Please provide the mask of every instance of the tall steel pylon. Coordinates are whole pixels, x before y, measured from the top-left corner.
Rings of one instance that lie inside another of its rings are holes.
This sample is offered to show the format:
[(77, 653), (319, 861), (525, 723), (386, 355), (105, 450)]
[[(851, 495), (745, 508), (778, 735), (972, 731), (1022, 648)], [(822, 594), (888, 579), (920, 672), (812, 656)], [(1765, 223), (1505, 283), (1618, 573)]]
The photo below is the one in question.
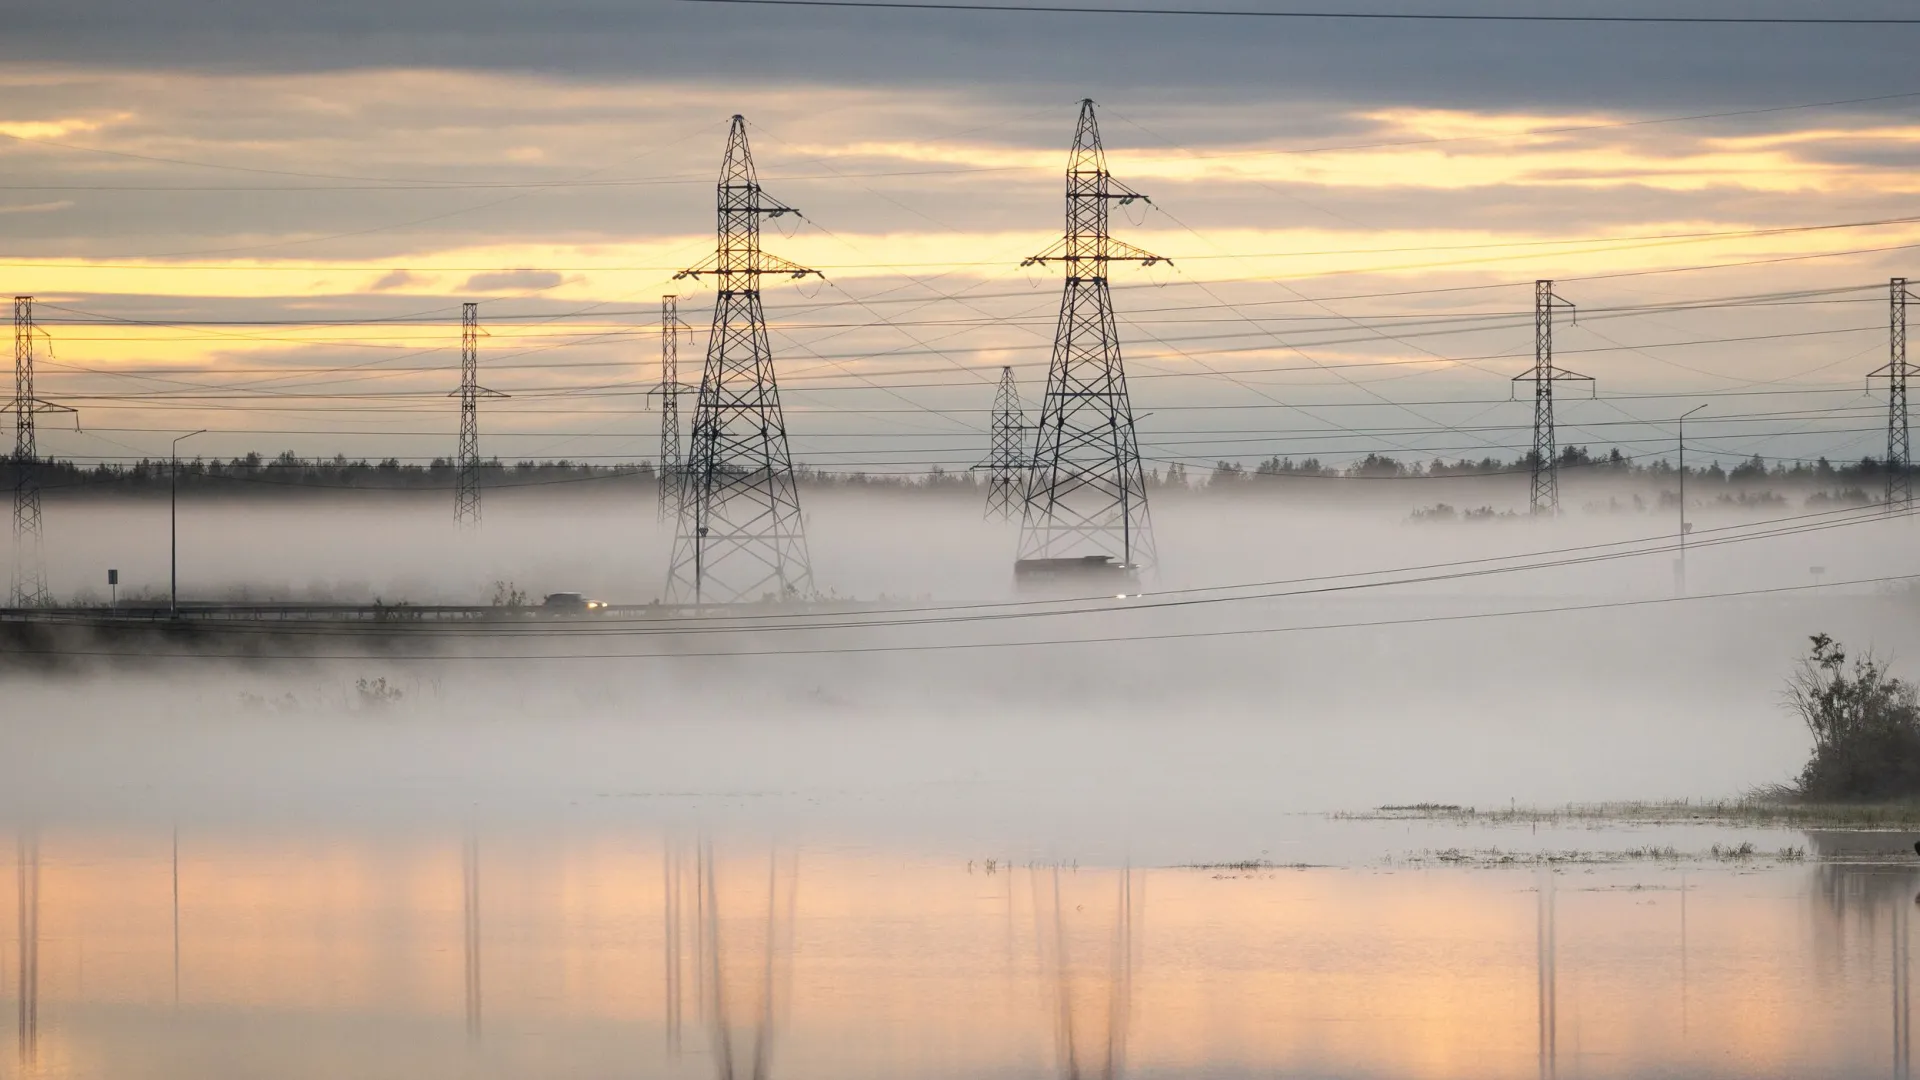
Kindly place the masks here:
[(765, 195), (757, 181), (743, 117), (733, 117), (717, 193), (717, 251), (704, 262), (677, 275), (676, 279), (716, 275), (719, 286), (687, 458), (685, 484), (667, 588), (670, 603), (802, 598), (812, 592), (810, 561), (761, 299), (760, 280), (764, 273), (799, 278), (819, 273), (761, 251), (761, 221), (799, 212)]
[(660, 442), (658, 462), (659, 487), (657, 512), (660, 522), (678, 518), (684, 497), (685, 467), (682, 454), (678, 404), (679, 394), (699, 388), (684, 385), (678, 381), (678, 344), (681, 331), (687, 328), (677, 315), (677, 295), (662, 296), (661, 317), (661, 379), (653, 392), (661, 398)]
[(50, 601), (44, 562), (44, 539), (37, 451), (36, 416), (43, 413), (75, 413), (71, 408), (44, 401), (36, 396), (34, 368), (37, 328), (33, 322), (33, 296), (14, 297), (15, 361), (15, 395), (6, 408), (15, 414), (16, 440), (13, 458), (13, 554), (9, 598), (10, 607), (45, 607)]
[(1025, 468), (1024, 445), (1026, 426), (1020, 398), (1012, 367), (1004, 365), (996, 394), (991, 421), (991, 450), (985, 466), (988, 473), (986, 516), (990, 519), (1005, 521), (1013, 519), (1019, 511), (1022, 496), (1021, 483)]
[(1168, 260), (1109, 237), (1111, 205), (1150, 200), (1111, 178), (1107, 170), (1092, 99), (1083, 100), (1066, 176), (1066, 230), (1063, 239), (1022, 266), (1064, 262), (1067, 274), (1048, 378), (1024, 492), (1019, 560), (1108, 554), (1130, 568), (1151, 569), (1156, 556), (1135, 428), (1108, 281), (1110, 262), (1137, 262), (1147, 266)]
[(1537, 280), (1535, 298), (1536, 358), (1534, 368), (1514, 378), (1515, 383), (1531, 381), (1535, 384), (1533, 447), (1531, 458), (1530, 514), (1557, 514), (1559, 510), (1558, 468), (1554, 410), (1553, 386), (1555, 382), (1570, 381), (1594, 382), (1591, 378), (1555, 366), (1553, 355), (1553, 323), (1555, 311), (1559, 309), (1575, 310), (1575, 305), (1553, 293), (1553, 280)]
[(1889, 511), (1911, 509), (1912, 491), (1907, 383), (1908, 377), (1916, 368), (1907, 361), (1907, 300), (1911, 294), (1907, 278), (1891, 278), (1889, 289), (1889, 363), (1869, 374), (1869, 380), (1883, 377), (1888, 380), (1889, 388), (1885, 497), (1885, 506)]
[(507, 395), (480, 387), (477, 378), (477, 343), (483, 331), (478, 326), (477, 303), (463, 303), (462, 330), (462, 383), (456, 395), (460, 400), (460, 425), (457, 466), (455, 513), (456, 524), (463, 528), (477, 528), (481, 521), (480, 460), (477, 403), (480, 398), (503, 398)]

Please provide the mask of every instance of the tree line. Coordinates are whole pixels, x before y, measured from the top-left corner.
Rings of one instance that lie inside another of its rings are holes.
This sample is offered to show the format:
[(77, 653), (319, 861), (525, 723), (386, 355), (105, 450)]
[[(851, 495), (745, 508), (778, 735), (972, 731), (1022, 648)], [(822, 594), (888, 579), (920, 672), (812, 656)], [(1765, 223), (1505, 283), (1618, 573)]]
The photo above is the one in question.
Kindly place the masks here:
[[(265, 494), (277, 489), (379, 491), (452, 491), (459, 471), (450, 457), (414, 464), (393, 458), (304, 457), (287, 450), (271, 458), (256, 452), (229, 459), (195, 457), (177, 462), (177, 482), (183, 493)], [(1533, 457), (1415, 460), (1374, 453), (1340, 466), (1319, 459), (1273, 456), (1252, 465), (1220, 460), (1207, 472), (1177, 462), (1147, 470), (1144, 479), (1149, 490), (1231, 491), (1256, 489), (1265, 481), (1296, 479), (1409, 479), (1523, 474), (1531, 470)], [(1717, 461), (1686, 469), (1689, 482), (1732, 489), (1774, 485), (1833, 490), (1837, 497), (1882, 489), (1886, 478), (1885, 463), (1868, 455), (1855, 462), (1768, 460), (1756, 455), (1727, 469)], [(480, 463), (480, 484), (489, 489), (576, 485), (655, 489), (660, 480), (654, 464), (647, 461), (605, 464), (561, 459), (506, 462), (496, 458)], [(35, 466), (42, 490), (130, 494), (167, 490), (175, 477), (170, 459), (142, 459), (129, 463), (82, 464), (70, 460), (42, 459)], [(801, 464), (794, 470), (802, 487), (955, 492), (985, 491), (984, 471), (933, 466), (925, 472), (881, 473), (827, 470)], [(1615, 448), (1604, 454), (1569, 445), (1557, 457), (1564, 480), (1585, 476), (1631, 478), (1658, 484), (1676, 481), (1679, 472), (1669, 460), (1636, 461)], [(19, 472), (16, 459), (0, 457), (0, 484), (11, 489)]]

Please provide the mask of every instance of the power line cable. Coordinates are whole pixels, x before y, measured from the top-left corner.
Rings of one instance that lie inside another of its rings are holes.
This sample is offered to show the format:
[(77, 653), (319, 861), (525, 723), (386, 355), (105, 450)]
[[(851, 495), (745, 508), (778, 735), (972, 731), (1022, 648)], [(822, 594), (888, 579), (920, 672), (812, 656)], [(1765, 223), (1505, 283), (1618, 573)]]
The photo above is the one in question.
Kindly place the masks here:
[(1167, 16), (1204, 19), (1263, 19), (1320, 21), (1599, 24), (1880, 27), (1920, 25), (1920, 18), (1899, 16), (1729, 16), (1488, 13), (1413, 11), (1398, 12), (1319, 10), (1222, 9), (1093, 6), (1038, 4), (992, 4), (929, 0), (911, 3), (906, 0), (677, 0), (682, 3), (739, 6), (744, 5), (833, 9), (1028, 14), (1143, 16)]

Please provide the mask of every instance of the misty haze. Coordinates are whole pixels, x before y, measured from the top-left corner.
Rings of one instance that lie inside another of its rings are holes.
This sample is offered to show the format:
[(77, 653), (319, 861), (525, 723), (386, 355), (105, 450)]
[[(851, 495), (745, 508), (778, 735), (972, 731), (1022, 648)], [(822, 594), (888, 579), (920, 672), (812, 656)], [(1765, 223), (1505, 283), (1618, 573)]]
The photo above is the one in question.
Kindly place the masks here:
[(1911, 1076), (1911, 918), (1920, 899), (1920, 589), (1907, 390), (1919, 87), (1899, 81), (1920, 17), (1880, 0), (1803, 4), (1332, 6), (646, 0), (195, 9), (28, 2), (0, 42), (0, 237), (14, 308), (7, 596), (0, 602), (1, 1078), (564, 1077), (861, 1078)]

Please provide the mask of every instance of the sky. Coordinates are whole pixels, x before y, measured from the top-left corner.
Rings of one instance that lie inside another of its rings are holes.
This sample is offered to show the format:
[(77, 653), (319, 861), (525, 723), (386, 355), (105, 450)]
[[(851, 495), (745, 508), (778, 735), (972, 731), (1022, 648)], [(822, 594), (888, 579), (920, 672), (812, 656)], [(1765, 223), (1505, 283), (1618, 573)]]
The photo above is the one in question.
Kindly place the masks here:
[[(1912, 166), (1920, 143), (1920, 79), (1904, 73), (1913, 27), (1552, 25), (790, 8), (677, 0), (524, 2), (145, 5), (19, 4), (0, 46), (0, 274), (14, 294), (36, 296), (39, 396), (77, 407), (79, 428), (44, 419), (40, 452), (85, 462), (163, 455), (174, 434), (206, 427), (192, 451), (429, 459), (454, 452), (460, 303), (480, 302), (482, 383), (509, 396), (483, 406), (483, 452), (506, 459), (651, 460), (657, 449), (661, 296), (679, 294), (684, 380), (696, 381), (713, 295), (710, 282), (673, 279), (713, 246), (713, 188), (730, 115), (744, 114), (763, 183), (804, 215), (770, 223), (767, 249), (823, 272), (824, 281), (768, 282), (766, 300), (796, 459), (822, 468), (906, 474), (979, 462), (1000, 366), (1013, 366), (1031, 411), (1041, 394), (1059, 298), (1059, 271), (1019, 265), (1059, 235), (1064, 164), (1080, 98), (1095, 98), (1112, 172), (1154, 200), (1116, 212), (1116, 234), (1173, 262), (1114, 269), (1114, 297), (1148, 467), (1301, 457), (1512, 458), (1530, 446), (1531, 408), (1511, 379), (1533, 365), (1533, 281), (1547, 277), (1573, 307), (1554, 327), (1558, 362), (1596, 380), (1565, 390), (1559, 441), (1655, 458), (1672, 453), (1673, 415), (1709, 403), (1688, 429), (1689, 455), (1856, 458), (1885, 451), (1885, 396), (1866, 377), (1888, 359), (1888, 279), (1908, 273), (1920, 240)], [(1803, 5), (1693, 2), (1688, 14), (1807, 14)], [(1898, 4), (1822, 4), (1821, 16), (1900, 14)], [(1452, 11), (1586, 11), (1461, 0)], [(1328, 0), (1334, 10), (1390, 11), (1395, 5)]]

